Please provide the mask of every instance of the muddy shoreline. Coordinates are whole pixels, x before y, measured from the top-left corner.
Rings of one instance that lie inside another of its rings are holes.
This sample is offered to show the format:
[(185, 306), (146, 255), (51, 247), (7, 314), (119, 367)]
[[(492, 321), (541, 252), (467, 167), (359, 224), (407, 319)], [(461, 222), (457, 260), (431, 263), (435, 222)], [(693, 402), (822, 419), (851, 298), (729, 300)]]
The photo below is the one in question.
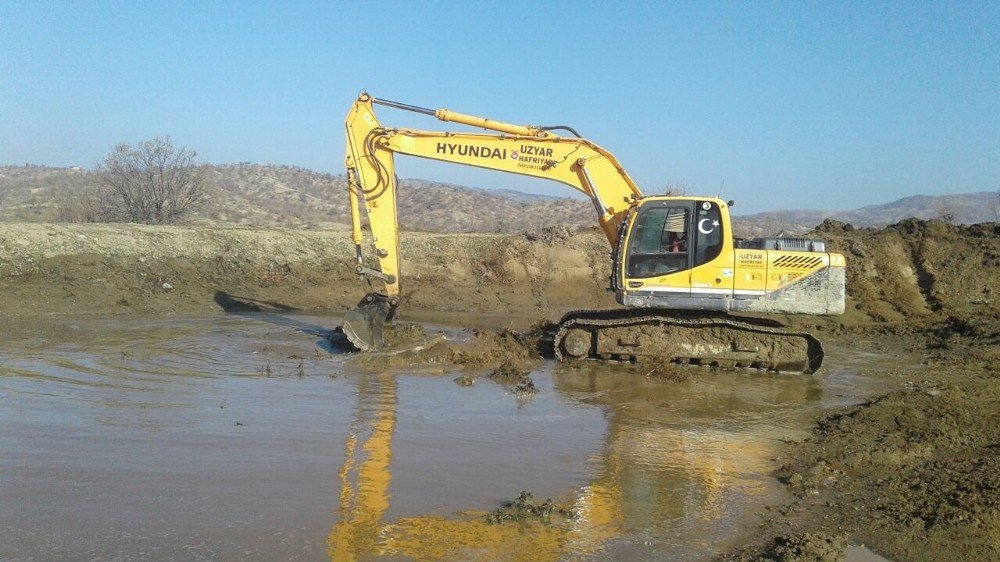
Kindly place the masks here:
[(888, 370), (878, 374), (895, 389), (854, 406), (831, 409), (818, 415), (809, 438), (785, 445), (775, 475), (794, 494), (794, 501), (771, 507), (760, 514), (761, 524), (747, 533), (746, 543), (722, 559), (743, 560), (840, 560), (847, 544), (861, 544), (891, 560), (996, 560), (1000, 554), (1000, 458), (996, 429), (1000, 420), (1000, 380), (996, 366), (1000, 357), (1000, 323), (988, 321), (985, 331), (972, 338), (952, 333), (948, 323), (925, 327), (918, 335), (907, 334), (908, 346), (921, 356), (925, 368), (901, 373)]
[[(902, 346), (919, 357), (924, 369), (883, 369), (871, 375), (894, 389), (862, 404), (819, 413), (810, 438), (787, 445), (778, 455), (776, 476), (796, 499), (764, 511), (759, 526), (746, 529), (743, 544), (725, 557), (737, 559), (839, 559), (847, 543), (860, 543), (893, 560), (1000, 559), (1000, 442), (995, 435), (1000, 423), (1000, 377), (1000, 326), (997, 303), (1000, 292), (1000, 225), (953, 226), (939, 221), (905, 221), (884, 229), (855, 230), (829, 220), (817, 234), (848, 257), (848, 311), (843, 317), (783, 319), (843, 345)], [(287, 313), (306, 310), (339, 312), (353, 305), (363, 290), (353, 275), (352, 248), (343, 232), (147, 227), (132, 225), (34, 225), (0, 224), (0, 317), (72, 314), (219, 314), (246, 311)], [(413, 316), (482, 313), (482, 325), (524, 329), (536, 319), (556, 319), (567, 309), (613, 306), (607, 286), (609, 252), (599, 232), (586, 231), (566, 236), (404, 234), (404, 306)], [(441, 362), (457, 362), (451, 351), (439, 350)]]

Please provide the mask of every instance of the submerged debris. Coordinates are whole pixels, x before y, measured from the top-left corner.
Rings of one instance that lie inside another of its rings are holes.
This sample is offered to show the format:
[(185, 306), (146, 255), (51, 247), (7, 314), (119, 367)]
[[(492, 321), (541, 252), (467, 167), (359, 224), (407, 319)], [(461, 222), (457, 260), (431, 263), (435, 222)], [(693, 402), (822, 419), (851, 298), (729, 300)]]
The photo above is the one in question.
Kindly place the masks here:
[(526, 398), (537, 393), (538, 391), (533, 381), (529, 375), (529, 371), (524, 370), (517, 364), (509, 360), (503, 362), (488, 375), (489, 379), (509, 389), (520, 398)]
[(270, 360), (268, 360), (265, 365), (264, 365), (258, 370), (258, 374), (267, 377), (272, 377), (273, 373)]
[(537, 393), (538, 391), (532, 379), (526, 376), (520, 380), (514, 388), (514, 393), (518, 395), (528, 395)]
[(528, 377), (528, 371), (523, 370), (514, 362), (508, 360), (503, 362), (487, 376), (495, 382), (502, 384), (515, 384)]
[(504, 501), (499, 508), (489, 513), (485, 517), (487, 524), (499, 524), (516, 521), (523, 521), (531, 519), (537, 519), (548, 521), (553, 514), (567, 518), (573, 518), (575, 514), (572, 509), (555, 504), (551, 499), (547, 499), (543, 502), (534, 501), (532, 493), (523, 490), (518, 497), (512, 501)]
[(656, 365), (651, 369), (644, 373), (645, 378), (653, 380), (676, 382), (686, 382), (698, 377), (700, 373), (695, 369), (686, 368), (682, 366), (666, 364), (668, 365)]

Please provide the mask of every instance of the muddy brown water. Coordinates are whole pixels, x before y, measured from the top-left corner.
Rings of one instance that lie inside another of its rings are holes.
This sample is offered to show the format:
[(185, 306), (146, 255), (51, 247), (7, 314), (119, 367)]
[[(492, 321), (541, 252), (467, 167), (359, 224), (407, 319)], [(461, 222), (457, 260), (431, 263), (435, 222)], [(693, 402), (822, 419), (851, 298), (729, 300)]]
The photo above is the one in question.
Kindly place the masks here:
[[(566, 559), (705, 559), (724, 551), (754, 524), (762, 507), (784, 499), (782, 488), (771, 476), (782, 440), (802, 438), (817, 409), (856, 402), (886, 388), (865, 374), (865, 369), (908, 361), (887, 353), (871, 354), (833, 347), (824, 373), (815, 377), (732, 373), (688, 368), (668, 377), (599, 364), (568, 365), (545, 362), (531, 374), (540, 393), (521, 397), (479, 375), (472, 387), (454, 383), (455, 374), (485, 374), (442, 367), (390, 374), (360, 372), (324, 338), (336, 318), (258, 314), (220, 317), (70, 317), (6, 320), (0, 328), (0, 560), (106, 559)], [(483, 515), (523, 490), (573, 508), (577, 517), (487, 525)], [(462, 338), (461, 330), (449, 329), (447, 337)]]

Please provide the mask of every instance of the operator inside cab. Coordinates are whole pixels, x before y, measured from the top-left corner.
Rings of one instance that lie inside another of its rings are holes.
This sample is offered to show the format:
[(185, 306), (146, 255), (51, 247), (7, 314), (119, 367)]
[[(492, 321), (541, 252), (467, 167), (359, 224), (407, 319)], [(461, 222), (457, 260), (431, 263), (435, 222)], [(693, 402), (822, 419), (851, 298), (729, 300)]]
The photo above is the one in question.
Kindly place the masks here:
[(689, 210), (684, 207), (658, 207), (644, 210), (637, 219), (634, 236), (629, 255), (629, 276), (634, 277), (648, 277), (659, 276), (683, 270), (688, 267), (688, 238)]

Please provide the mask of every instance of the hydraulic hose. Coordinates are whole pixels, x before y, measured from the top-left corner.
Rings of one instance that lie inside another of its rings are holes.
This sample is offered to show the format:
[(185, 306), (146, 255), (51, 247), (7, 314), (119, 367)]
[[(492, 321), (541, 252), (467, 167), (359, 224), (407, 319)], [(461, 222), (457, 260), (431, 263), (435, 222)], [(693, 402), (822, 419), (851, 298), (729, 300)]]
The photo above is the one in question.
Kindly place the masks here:
[(537, 127), (541, 130), (545, 131), (560, 130), (564, 130), (569, 132), (578, 138), (584, 138), (576, 130), (569, 126), (561, 125), (555, 126), (543, 126)]

